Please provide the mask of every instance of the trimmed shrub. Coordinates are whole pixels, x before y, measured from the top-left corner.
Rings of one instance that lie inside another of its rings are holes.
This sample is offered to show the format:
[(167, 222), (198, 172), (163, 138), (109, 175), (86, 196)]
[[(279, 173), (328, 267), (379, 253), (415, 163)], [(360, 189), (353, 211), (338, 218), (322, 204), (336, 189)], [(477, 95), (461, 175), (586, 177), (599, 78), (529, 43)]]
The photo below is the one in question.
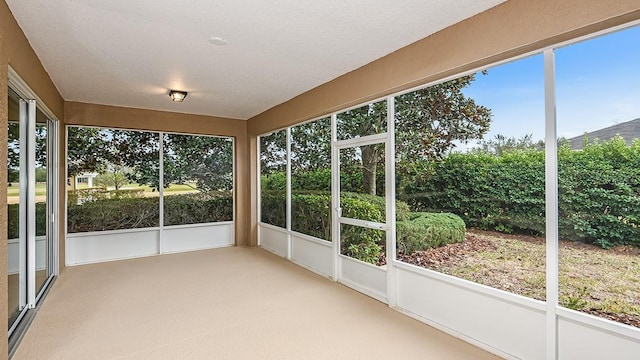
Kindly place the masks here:
[(416, 251), (421, 251), (446, 245), (452, 243), (458, 243), (464, 241), (466, 232), (466, 227), (464, 222), (459, 216), (449, 213), (412, 213), (407, 221), (398, 221), (396, 224), (397, 247), (399, 252), (405, 254), (410, 254)]
[(108, 199), (84, 202), (80, 205), (76, 204), (68, 204), (68, 210), (67, 223), (68, 233), (142, 228), (159, 226), (159, 198), (155, 197), (148, 198), (128, 199)]
[(169, 195), (164, 197), (164, 226), (194, 224), (227, 221), (233, 221), (233, 200), (231, 191), (214, 191), (210, 192), (202, 192), (189, 194)]
[(263, 190), (261, 193), (261, 222), (284, 228), (286, 228), (286, 192), (279, 190)]
[(98, 188), (93, 188), (73, 190), (68, 191), (67, 198), (69, 203), (81, 204), (88, 201), (93, 201), (111, 199), (132, 199), (144, 197), (144, 189), (108, 190), (102, 186)]
[[(327, 191), (292, 192), (292, 230), (322, 239), (331, 241), (331, 193)], [(363, 228), (346, 225), (342, 225), (341, 236), (341, 253), (360, 260), (374, 264), (378, 262), (385, 248), (386, 241), (383, 231)], [(377, 222), (385, 222), (385, 198), (378, 196), (354, 193), (342, 193), (341, 203), (343, 216), (358, 219)], [(286, 207), (286, 194), (281, 191), (262, 191), (262, 221), (267, 220), (269, 224), (285, 227)], [(409, 218), (409, 207), (405, 202), (396, 201), (396, 207), (397, 219), (404, 220)]]
[(301, 233), (305, 234), (329, 241), (331, 241), (331, 197), (329, 193), (325, 192), (311, 192), (303, 193), (292, 193), (292, 230)]
[[(298, 191), (292, 193), (292, 230), (326, 240), (331, 241), (331, 193), (326, 191)], [(385, 222), (385, 198), (377, 196), (353, 193), (342, 193), (342, 215), (346, 217), (378, 222)], [(281, 191), (262, 191), (261, 199), (262, 213), (262, 222), (281, 227), (286, 227), (286, 193)], [(397, 201), (396, 206), (397, 220), (408, 219), (410, 210), (406, 203)]]
[[(133, 197), (117, 197), (99, 200), (87, 201), (81, 204), (69, 201), (67, 222), (68, 233), (142, 228), (159, 226), (159, 197)], [(228, 191), (220, 191), (218, 192), (185, 194), (164, 196), (164, 224), (168, 226), (225, 221), (231, 221), (233, 217), (233, 202), (232, 193)]]

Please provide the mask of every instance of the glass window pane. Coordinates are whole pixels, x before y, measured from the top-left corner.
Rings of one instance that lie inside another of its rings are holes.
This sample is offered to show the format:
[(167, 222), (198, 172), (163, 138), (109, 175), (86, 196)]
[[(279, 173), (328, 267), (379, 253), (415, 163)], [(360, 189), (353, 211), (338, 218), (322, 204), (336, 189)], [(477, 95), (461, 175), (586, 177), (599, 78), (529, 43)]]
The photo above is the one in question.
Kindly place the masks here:
[(397, 254), (398, 260), (538, 300), (545, 300), (545, 246), (544, 97), (543, 55), (537, 55), (395, 97), (396, 173), (397, 199), (408, 211), (397, 211)]
[(557, 104), (559, 145), (558, 156), (559, 212), (559, 302), (561, 306), (634, 326), (640, 327), (640, 265), (640, 106), (640, 69), (637, 64), (640, 53), (640, 26), (560, 48), (556, 52)]
[(157, 133), (83, 127), (68, 127), (68, 134), (68, 208), (68, 233), (153, 227), (159, 226), (159, 138)]
[(36, 137), (35, 141), (36, 149), (36, 162), (35, 166), (36, 184), (35, 194), (36, 204), (35, 204), (36, 218), (36, 291), (40, 290), (49, 276), (48, 255), (49, 246), (48, 227), (47, 204), (48, 196), (47, 192), (48, 186), (48, 118), (38, 109), (36, 112)]
[(337, 136), (338, 140), (345, 140), (387, 132), (387, 115), (386, 100), (376, 102), (337, 114)]
[(188, 135), (164, 134), (163, 176), (164, 188), (164, 226), (229, 221), (233, 221), (233, 140), (229, 138)]
[(291, 139), (292, 207), (292, 230), (326, 240), (331, 241), (331, 118), (325, 118), (291, 128)]
[(287, 228), (286, 211), (286, 165), (287, 161), (286, 146), (286, 130), (282, 130), (265, 136), (260, 136), (260, 158), (261, 164), (260, 168), (261, 182), (261, 222), (284, 228)]
[(19, 97), (9, 88), (8, 105), (8, 130), (7, 187), (7, 237), (8, 241), (7, 246), (8, 259), (7, 270), (8, 277), (7, 281), (8, 287), (8, 324), (10, 328), (20, 313), (20, 292), (25, 290), (20, 287), (20, 277), (26, 276), (26, 269), (20, 269), (20, 251), (21, 241), (19, 232), (20, 218), (20, 199), (21, 195), (20, 182), (20, 152), (21, 148), (20, 139), (19, 114), (20, 114), (19, 103)]

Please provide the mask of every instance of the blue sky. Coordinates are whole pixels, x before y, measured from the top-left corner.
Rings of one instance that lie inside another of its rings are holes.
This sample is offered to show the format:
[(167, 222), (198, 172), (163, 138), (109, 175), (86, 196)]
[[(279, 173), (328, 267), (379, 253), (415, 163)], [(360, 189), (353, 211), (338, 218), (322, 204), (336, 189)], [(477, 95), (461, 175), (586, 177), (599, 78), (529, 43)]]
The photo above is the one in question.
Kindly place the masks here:
[[(556, 87), (558, 136), (569, 138), (618, 123), (640, 118), (640, 25), (631, 28), (556, 49)], [(542, 139), (544, 135), (544, 74), (542, 53), (530, 57), (488, 69), (488, 75), (477, 74), (475, 82), (463, 92), (467, 95), (473, 97), (477, 102), (492, 109), (493, 117), (492, 126), (486, 138), (490, 138), (497, 134), (516, 137), (532, 134), (534, 140)]]

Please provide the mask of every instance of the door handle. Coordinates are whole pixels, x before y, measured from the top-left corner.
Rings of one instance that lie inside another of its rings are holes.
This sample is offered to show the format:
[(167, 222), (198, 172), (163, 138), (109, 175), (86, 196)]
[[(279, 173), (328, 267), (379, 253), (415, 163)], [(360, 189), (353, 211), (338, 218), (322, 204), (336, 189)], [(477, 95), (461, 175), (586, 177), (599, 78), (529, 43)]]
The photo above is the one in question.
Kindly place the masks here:
[(380, 230), (386, 230), (387, 226), (384, 224), (377, 223), (371, 222), (366, 222), (366, 224), (368, 227)]

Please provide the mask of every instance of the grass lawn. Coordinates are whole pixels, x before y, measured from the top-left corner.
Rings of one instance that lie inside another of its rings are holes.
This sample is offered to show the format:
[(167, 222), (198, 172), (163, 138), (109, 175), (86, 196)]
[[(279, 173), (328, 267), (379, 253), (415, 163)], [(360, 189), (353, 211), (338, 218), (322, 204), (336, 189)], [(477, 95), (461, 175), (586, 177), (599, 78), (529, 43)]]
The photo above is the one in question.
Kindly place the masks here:
[[(544, 239), (535, 237), (503, 234), (492, 232), (470, 230), (465, 242), (428, 250), (399, 258), (403, 261), (475, 282), (539, 300), (545, 300), (545, 248)], [(608, 251), (595, 246), (561, 240), (559, 256), (559, 301), (562, 306), (640, 327), (640, 249), (629, 247), (619, 247)]]
[[(7, 187), (7, 196), (10, 197), (18, 197), (20, 188), (19, 187), (19, 183), (15, 182), (10, 184), (12, 185)], [(36, 183), (36, 196), (42, 196), (46, 195), (46, 187), (47, 187), (46, 183)]]
[[(170, 187), (163, 189), (165, 193), (177, 192), (181, 193), (194, 192), (198, 192), (197, 188), (196, 183), (189, 183), (187, 184), (170, 184)], [(120, 190), (135, 190), (140, 189), (144, 190), (146, 196), (153, 196), (158, 194), (158, 192), (152, 190), (151, 186), (145, 185), (132, 184), (128, 184), (121, 187)], [(86, 184), (78, 184), (78, 189), (85, 189), (87, 188)], [(116, 190), (113, 187), (109, 187), (108, 190)]]
[[(165, 195), (182, 194), (198, 192), (195, 182), (190, 184), (172, 184), (167, 188), (164, 189)], [(7, 187), (7, 201), (11, 204), (19, 203), (19, 183), (12, 183), (12, 185)], [(131, 190), (140, 189), (144, 190), (144, 196), (149, 197), (158, 196), (159, 193), (152, 191), (151, 187), (147, 186), (142, 186), (135, 184), (127, 184), (120, 189), (125, 190)], [(46, 201), (46, 183), (36, 183), (36, 191), (35, 196), (37, 197), (37, 201)], [(86, 189), (88, 185), (84, 184), (78, 184), (78, 189)], [(109, 190), (113, 190), (111, 187)]]

